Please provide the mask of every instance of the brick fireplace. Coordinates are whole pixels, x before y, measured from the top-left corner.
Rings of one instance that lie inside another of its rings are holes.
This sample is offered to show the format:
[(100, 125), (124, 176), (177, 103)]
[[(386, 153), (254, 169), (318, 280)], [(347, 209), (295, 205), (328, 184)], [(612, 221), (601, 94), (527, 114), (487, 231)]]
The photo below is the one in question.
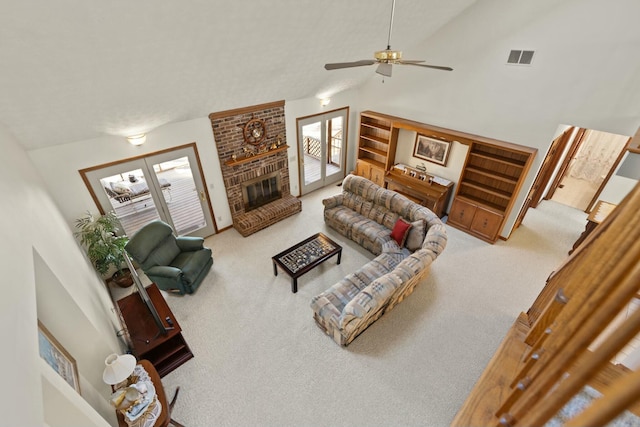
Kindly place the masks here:
[(250, 181), (246, 181), (241, 184), (242, 190), (244, 208), (246, 212), (256, 209), (273, 201), (280, 199), (282, 196), (280, 177), (279, 170), (265, 176), (261, 176)]
[[(228, 200), (232, 216), (234, 228), (245, 237), (269, 226), (289, 216), (301, 211), (301, 202), (290, 193), (290, 188), (285, 126), (284, 101), (209, 114)], [(246, 143), (243, 136), (243, 126), (252, 119), (258, 119), (264, 122), (267, 136), (256, 146)], [(246, 200), (249, 195), (253, 196), (253, 201)]]

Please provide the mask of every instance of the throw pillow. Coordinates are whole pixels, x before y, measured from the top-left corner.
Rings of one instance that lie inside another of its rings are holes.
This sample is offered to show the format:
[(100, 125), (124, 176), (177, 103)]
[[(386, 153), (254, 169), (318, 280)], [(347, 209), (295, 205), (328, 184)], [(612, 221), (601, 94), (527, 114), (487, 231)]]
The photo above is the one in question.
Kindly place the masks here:
[(112, 189), (116, 192), (120, 194), (130, 193), (131, 189), (125, 184), (120, 182), (111, 182), (110, 184)]
[(405, 241), (407, 237), (409, 231), (412, 225), (403, 219), (399, 217), (395, 224), (391, 233), (391, 237), (397, 242), (400, 247), (404, 246)]
[(409, 230), (407, 238), (405, 244), (406, 248), (413, 252), (414, 251), (420, 249), (424, 240), (426, 230), (425, 227), (425, 219), (421, 219), (411, 223), (411, 227)]

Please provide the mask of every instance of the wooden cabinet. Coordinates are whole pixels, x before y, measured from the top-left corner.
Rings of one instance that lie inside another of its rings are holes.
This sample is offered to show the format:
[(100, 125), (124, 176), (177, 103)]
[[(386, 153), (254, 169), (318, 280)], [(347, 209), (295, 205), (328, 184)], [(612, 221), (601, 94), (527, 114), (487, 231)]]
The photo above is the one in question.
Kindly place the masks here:
[(384, 182), (385, 170), (382, 168), (370, 163), (370, 162), (359, 159), (356, 163), (356, 175), (364, 177), (370, 180), (380, 186), (384, 186)]
[(461, 227), (465, 229), (470, 229), (473, 218), (477, 209), (477, 205), (468, 202), (460, 198), (456, 198), (453, 202), (452, 205), (448, 220), (449, 223), (455, 223)]
[(504, 218), (502, 213), (489, 210), (482, 205), (470, 202), (460, 198), (456, 198), (453, 203), (449, 217), (449, 222), (454, 223), (460, 228), (471, 231), (474, 234), (479, 235), (486, 240), (495, 241)]
[(371, 170), (369, 179), (373, 182), (382, 187), (384, 186), (384, 184), (385, 170), (376, 166), (371, 166), (370, 170)]
[(394, 169), (384, 178), (388, 189), (395, 191), (407, 197), (413, 201), (428, 208), (441, 218), (446, 215), (446, 209), (454, 184), (450, 182), (446, 185), (442, 185), (435, 182), (430, 183), (416, 178), (405, 175)]
[(480, 206), (478, 206), (475, 213), (470, 227), (470, 231), (474, 232), (488, 239), (495, 240), (502, 224), (504, 217), (502, 214), (491, 211)]
[(371, 180), (380, 186), (384, 186), (384, 178), (385, 172), (391, 168), (394, 162), (397, 142), (398, 129), (392, 126), (392, 117), (368, 111), (361, 112), (360, 119), (359, 138), (356, 167), (356, 174)]
[(160, 334), (159, 329), (151, 313), (137, 292), (117, 301), (132, 342), (134, 355), (140, 360), (145, 359), (150, 361), (162, 377), (178, 367), (194, 356), (182, 335), (180, 326), (171, 311), (157, 286), (153, 284), (146, 288), (150, 298), (161, 319), (169, 319), (174, 327), (165, 335)]
[(370, 179), (371, 171), (371, 164), (365, 161), (361, 160), (357, 160), (356, 162), (355, 173), (356, 175), (364, 177), (368, 179)]
[(482, 239), (492, 243), (496, 241), (512, 206), (537, 150), (529, 147), (495, 141), (495, 143), (477, 142), (472, 142), (466, 160), (448, 221), (450, 225), (468, 232)]

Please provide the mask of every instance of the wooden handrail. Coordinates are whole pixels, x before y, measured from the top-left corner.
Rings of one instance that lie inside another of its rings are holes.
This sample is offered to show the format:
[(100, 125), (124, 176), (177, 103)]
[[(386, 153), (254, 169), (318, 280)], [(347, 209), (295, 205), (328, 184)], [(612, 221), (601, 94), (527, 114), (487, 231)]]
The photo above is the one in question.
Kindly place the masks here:
[[(640, 374), (610, 363), (640, 331), (640, 309), (616, 324), (615, 330), (609, 327), (631, 301), (637, 297), (640, 280), (640, 216), (640, 184), (636, 185), (619, 206), (550, 277), (535, 304), (545, 303), (545, 309), (538, 315), (535, 324), (528, 323), (529, 315), (522, 313), (497, 351), (453, 421), (452, 425), (538, 426), (546, 423), (583, 388), (590, 385), (605, 395), (567, 425), (603, 425), (633, 404), (631, 408), (637, 415), (640, 402), (634, 404), (640, 395)], [(561, 287), (564, 291), (565, 298), (554, 298)]]
[[(638, 269), (637, 261), (640, 250), (640, 239), (628, 243), (629, 231), (640, 229), (640, 216), (628, 209), (622, 221), (609, 222), (600, 234), (603, 236), (598, 245), (594, 244), (592, 251), (582, 253), (573, 264), (567, 265), (567, 273), (558, 274), (555, 278), (565, 278), (568, 290), (573, 283), (575, 291), (566, 307), (556, 317), (555, 322), (562, 326), (553, 331), (545, 346), (545, 353), (529, 374), (532, 379), (532, 385), (514, 405), (510, 413), (517, 421), (526, 414), (536, 412), (535, 407), (564, 373), (568, 371), (580, 356), (637, 292), (637, 282), (627, 280), (631, 271)], [(640, 206), (640, 191), (636, 191), (633, 197), (636, 205)]]
[[(571, 369), (569, 377), (561, 382), (553, 393), (553, 398), (540, 400), (539, 408), (529, 411), (526, 416), (522, 418), (521, 424), (525, 426), (534, 425), (542, 425), (567, 403), (572, 396), (585, 386), (591, 378), (636, 336), (640, 330), (640, 310), (636, 311), (617, 328), (615, 333), (610, 335), (593, 353), (585, 353), (584, 361), (578, 364), (575, 368)], [(619, 288), (636, 288), (640, 282), (640, 263), (625, 279), (625, 284)], [(593, 315), (593, 322), (598, 321), (601, 316)], [(623, 294), (622, 290), (617, 293)]]

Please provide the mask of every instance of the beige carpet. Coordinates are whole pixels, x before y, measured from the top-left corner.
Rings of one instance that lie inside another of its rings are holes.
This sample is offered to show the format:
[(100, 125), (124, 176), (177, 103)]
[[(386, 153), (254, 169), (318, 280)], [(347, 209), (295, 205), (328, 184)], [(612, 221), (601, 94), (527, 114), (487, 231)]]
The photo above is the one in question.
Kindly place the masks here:
[[(181, 297), (172, 295), (166, 296), (196, 357), (162, 379), (170, 396), (177, 385), (182, 387), (173, 417), (188, 426), (444, 426), (449, 424), (516, 316), (530, 306), (551, 271), (559, 265), (584, 228), (587, 214), (549, 200), (530, 212), (508, 242), (500, 241), (493, 246), (448, 226), (449, 245), (433, 265), (430, 276), (419, 284), (414, 294), (364, 332), (347, 349), (338, 346), (315, 326), (309, 304), (311, 298), (374, 256), (324, 225), (321, 199), (342, 191), (334, 185), (302, 197), (303, 212), (244, 239), (232, 229), (206, 239), (214, 254), (214, 267), (195, 295)], [(291, 294), (289, 277), (281, 272), (274, 278), (271, 256), (321, 230), (344, 247), (341, 266), (334, 258), (299, 279), (299, 293)]]

